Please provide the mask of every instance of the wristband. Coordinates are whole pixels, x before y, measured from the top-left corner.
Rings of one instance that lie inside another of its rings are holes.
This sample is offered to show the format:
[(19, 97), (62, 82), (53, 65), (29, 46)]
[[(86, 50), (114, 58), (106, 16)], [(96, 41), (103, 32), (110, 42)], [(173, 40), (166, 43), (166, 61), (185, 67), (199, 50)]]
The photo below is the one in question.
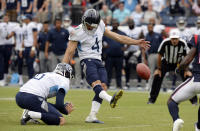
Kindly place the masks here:
[(33, 45), (31, 49), (33, 51), (35, 51), (36, 49)]
[(24, 48), (20, 48), (19, 51), (24, 51)]

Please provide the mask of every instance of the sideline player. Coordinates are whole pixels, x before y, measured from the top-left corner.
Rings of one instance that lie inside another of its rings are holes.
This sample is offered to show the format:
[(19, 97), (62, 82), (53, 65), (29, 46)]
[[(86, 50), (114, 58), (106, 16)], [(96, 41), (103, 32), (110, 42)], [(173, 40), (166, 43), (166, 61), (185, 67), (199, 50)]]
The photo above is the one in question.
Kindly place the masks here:
[[(132, 45), (133, 44), (138, 45), (144, 49), (149, 48), (149, 42), (142, 40), (138, 40), (130, 39), (132, 38), (126, 36), (120, 35), (111, 31), (106, 28), (104, 23), (101, 19), (99, 13), (94, 9), (87, 9), (82, 18), (82, 24), (79, 25), (71, 34), (69, 38), (68, 49), (67, 47), (63, 61), (63, 62), (68, 63), (69, 63), (72, 58), (76, 48), (78, 48), (78, 51), (81, 62), (82, 69), (86, 77), (86, 79), (89, 85), (91, 85), (95, 93), (92, 103), (91, 111), (89, 115), (86, 119), (85, 121), (91, 123), (103, 123), (96, 118), (96, 114), (97, 114), (100, 108), (103, 99), (109, 102), (111, 107), (114, 108), (119, 98), (122, 96), (123, 92), (122, 90), (119, 91), (114, 94), (113, 97), (106, 93), (107, 87), (106, 83), (107, 81), (107, 75), (106, 70), (103, 65), (102, 62), (101, 58), (102, 48), (102, 39), (103, 35), (124, 44)], [(82, 44), (78, 44), (79, 41)]]
[[(25, 110), (21, 120), (21, 124), (24, 125), (30, 120), (33, 119), (40, 119), (44, 122), (49, 125), (62, 125), (66, 122), (64, 118), (61, 114), (62, 113), (66, 115), (70, 114), (73, 110), (73, 106), (72, 103), (68, 103), (64, 104), (64, 98), (68, 91), (69, 90), (70, 80), (73, 76), (72, 75), (72, 68), (69, 64), (63, 63), (59, 63), (53, 72), (49, 72), (35, 75), (35, 76), (22, 86), (16, 96), (16, 102), (18, 106), (27, 110)], [(52, 104), (46, 101), (47, 98), (53, 97), (56, 96), (56, 103)]]
[(17, 56), (17, 62), (19, 77), (19, 82), (18, 82), (20, 86), (23, 85), (23, 74), (22, 76), (23, 72), (22, 73), (23, 69), (23, 57), (19, 55), (19, 52), (25, 50), (22, 48), (23, 38), (23, 27), (22, 29), (23, 24), (20, 16), (18, 19), (19, 24), (15, 24), (17, 25), (13, 28), (13, 30), (6, 38), (8, 39), (14, 36), (15, 38), (15, 49)]
[[(181, 127), (182, 127), (184, 122), (179, 116), (179, 109), (178, 104), (191, 98), (200, 93), (200, 66), (199, 62), (200, 58), (199, 53), (200, 55), (200, 36), (194, 35), (190, 42), (192, 46), (191, 50), (190, 51), (186, 57), (181, 61), (179, 68), (177, 68), (177, 72), (179, 72), (187, 68), (191, 61), (194, 59), (193, 64), (193, 77), (188, 79), (178, 86), (174, 92), (173, 92), (168, 101), (168, 107), (170, 114), (173, 119), (174, 123), (173, 124), (173, 131), (180, 131)], [(200, 131), (200, 108), (199, 106), (198, 115), (198, 121), (199, 122), (195, 123), (195, 131)]]

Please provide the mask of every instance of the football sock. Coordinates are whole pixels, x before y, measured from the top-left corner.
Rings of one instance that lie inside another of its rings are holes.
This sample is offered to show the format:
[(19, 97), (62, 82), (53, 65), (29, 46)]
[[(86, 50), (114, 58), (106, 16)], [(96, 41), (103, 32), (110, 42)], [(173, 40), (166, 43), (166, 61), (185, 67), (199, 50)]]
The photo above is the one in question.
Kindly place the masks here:
[(177, 120), (179, 117), (178, 112), (179, 114), (179, 110), (177, 102), (176, 104), (172, 99), (168, 104), (168, 108), (171, 115), (173, 119), (173, 121)]
[(95, 94), (94, 99), (93, 97), (93, 101), (95, 101), (101, 104), (102, 104), (103, 99), (100, 98), (99, 95)]
[(93, 88), (93, 92), (94, 91), (96, 95), (100, 95), (98, 94), (104, 89), (100, 86), (102, 85), (97, 85)]
[(92, 105), (90, 115), (96, 115), (98, 112), (100, 108), (101, 104), (100, 103), (96, 101), (92, 101)]
[(104, 91), (102, 87), (100, 86), (102, 85), (96, 85), (93, 89), (96, 95), (99, 95), (100, 98), (105, 100), (109, 102), (111, 101), (112, 97), (113, 96), (108, 95), (106, 91)]
[(200, 129), (200, 106), (198, 112), (198, 117), (197, 128)]
[(7, 79), (8, 74), (4, 74), (4, 80), (6, 83)]
[(36, 119), (41, 119), (41, 113), (39, 112), (29, 111), (28, 114), (28, 116), (29, 114), (31, 118)]
[(59, 116), (58, 116), (54, 114), (46, 113), (42, 113), (42, 118), (40, 119), (46, 123), (46, 124), (51, 125), (59, 125), (60, 124), (60, 120)]
[(23, 83), (23, 76), (21, 75), (19, 75), (19, 81), (22, 81)]
[(112, 98), (113, 97), (109, 95), (106, 91), (102, 90), (99, 94), (99, 97), (109, 102), (110, 102)]

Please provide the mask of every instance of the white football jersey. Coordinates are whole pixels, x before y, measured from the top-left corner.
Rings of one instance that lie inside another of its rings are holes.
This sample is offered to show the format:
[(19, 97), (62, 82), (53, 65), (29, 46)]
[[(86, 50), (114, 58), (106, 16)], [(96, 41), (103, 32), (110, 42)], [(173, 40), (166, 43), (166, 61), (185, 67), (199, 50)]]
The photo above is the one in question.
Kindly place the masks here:
[[(125, 32), (128, 36), (134, 39), (139, 39), (139, 37), (142, 32), (142, 28), (140, 27), (135, 27), (135, 28), (131, 30), (131, 29), (128, 28)], [(137, 45), (130, 45), (130, 47), (126, 50), (129, 51), (135, 51), (139, 50), (139, 46)]]
[[(161, 34), (164, 29), (165, 31), (165, 26), (164, 25), (156, 24), (154, 27), (153, 31), (156, 33), (157, 33)], [(147, 25), (143, 25), (142, 27), (141, 25), (142, 31), (143, 29), (144, 36), (146, 36), (148, 32), (148, 28)]]
[(48, 98), (56, 96), (57, 91), (61, 88), (63, 88), (65, 91), (66, 94), (69, 89), (70, 81), (69, 79), (65, 77), (60, 75), (53, 72), (48, 72), (46, 73), (38, 74), (33, 78), (31, 79), (20, 88), (20, 92), (24, 92), (32, 94), (43, 97), (44, 98)]
[(38, 32), (40, 32), (41, 31), (43, 27), (42, 23), (34, 22), (33, 23), (35, 24), (35, 28), (36, 27)]
[(192, 33), (192, 35), (200, 35), (200, 29), (196, 27), (191, 27), (190, 30)]
[(180, 38), (181, 38), (187, 42), (189, 42), (190, 41), (192, 37), (192, 33), (190, 29), (188, 28), (186, 28), (182, 31), (178, 30), (180, 31)]
[(22, 26), (19, 25), (21, 24), (17, 24), (14, 28), (13, 31), (15, 34), (16, 44), (15, 48), (16, 50), (20, 50), (21, 47), (22, 49), (23, 35), (23, 30)]
[(5, 45), (5, 42), (4, 42), (7, 35), (7, 34), (4, 30), (5, 23), (0, 23), (0, 45)]
[(35, 23), (33, 22), (28, 23), (30, 24), (23, 24), (23, 28), (22, 26), (23, 30), (24, 41), (24, 45), (25, 47), (29, 47), (33, 46), (33, 41), (34, 43), (33, 36), (33, 30), (37, 30), (37, 27)]
[[(7, 36), (13, 31), (13, 29), (17, 24), (12, 22), (4, 23), (3, 21), (2, 25), (3, 23), (2, 29), (5, 34), (5, 36)], [(13, 45), (14, 43), (14, 37), (9, 38), (11, 39), (6, 39), (6, 37), (4, 39), (4, 43), (7, 45)]]
[(98, 59), (101, 60), (102, 46), (102, 39), (105, 29), (105, 25), (103, 21), (101, 20), (99, 25), (96, 31), (93, 35), (89, 35), (84, 31), (82, 27), (83, 25), (81, 24), (77, 27), (74, 30), (70, 35), (69, 38), (69, 40), (74, 41), (78, 41), (81, 43), (78, 46), (78, 52), (80, 59), (80, 60), (88, 58)]
[(73, 32), (74, 28), (71, 26), (70, 25), (67, 29), (70, 34)]

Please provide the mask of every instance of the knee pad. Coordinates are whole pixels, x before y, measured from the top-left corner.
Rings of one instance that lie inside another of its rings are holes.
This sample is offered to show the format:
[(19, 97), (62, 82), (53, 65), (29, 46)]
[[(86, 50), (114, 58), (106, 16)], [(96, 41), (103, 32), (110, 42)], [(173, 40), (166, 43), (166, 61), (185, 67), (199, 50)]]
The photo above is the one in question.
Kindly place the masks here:
[(96, 95), (100, 95), (98, 94), (104, 89), (100, 86), (102, 85), (96, 85), (93, 89)]

